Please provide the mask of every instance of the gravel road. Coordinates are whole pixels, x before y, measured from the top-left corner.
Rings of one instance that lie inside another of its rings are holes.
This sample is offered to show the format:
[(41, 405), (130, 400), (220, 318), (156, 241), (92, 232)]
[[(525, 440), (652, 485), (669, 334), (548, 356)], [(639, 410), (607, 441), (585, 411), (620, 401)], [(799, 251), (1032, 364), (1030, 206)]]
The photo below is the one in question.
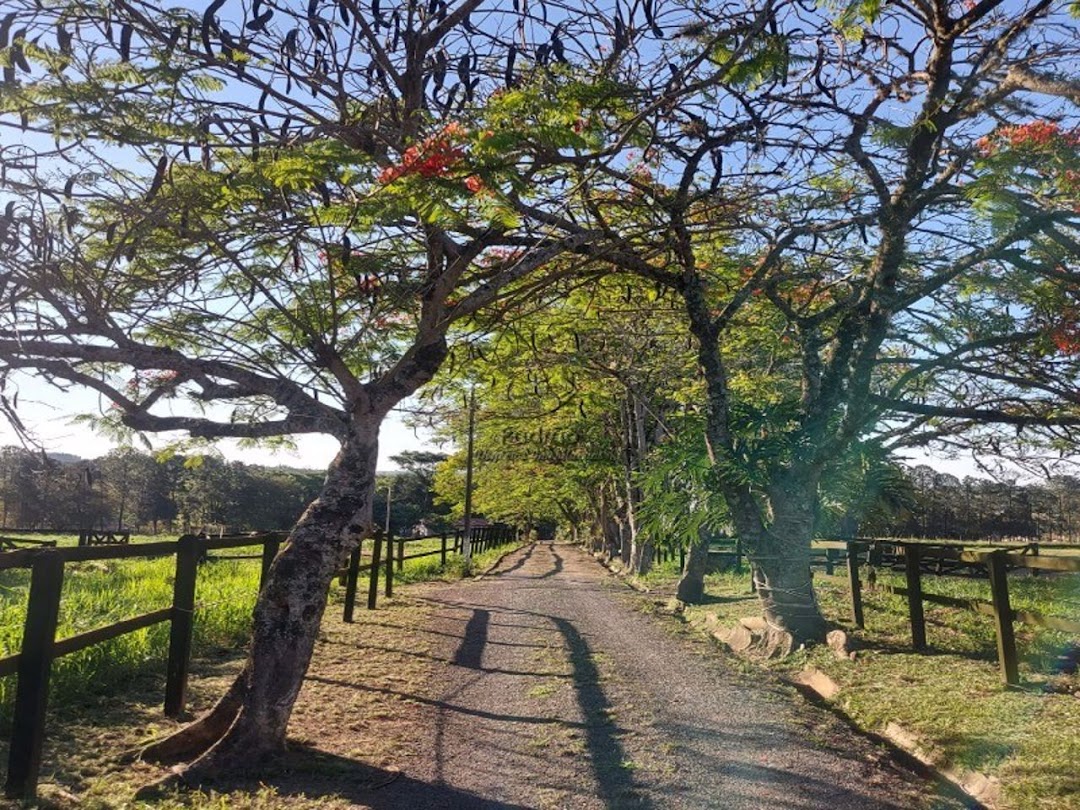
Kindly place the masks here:
[(402, 777), (378, 791), (378, 808), (823, 808), (956, 808), (964, 805), (939, 795), (935, 786), (827, 712), (765, 677), (747, 674), (715, 648), (668, 617), (647, 615), (648, 597), (630, 591), (590, 557), (572, 546), (535, 544), (508, 555), (492, 573), (478, 581), (425, 586), (412, 593), (433, 606), (427, 632), (435, 639), (436, 677), (418, 694), (411, 694), (421, 741), (405, 762)]

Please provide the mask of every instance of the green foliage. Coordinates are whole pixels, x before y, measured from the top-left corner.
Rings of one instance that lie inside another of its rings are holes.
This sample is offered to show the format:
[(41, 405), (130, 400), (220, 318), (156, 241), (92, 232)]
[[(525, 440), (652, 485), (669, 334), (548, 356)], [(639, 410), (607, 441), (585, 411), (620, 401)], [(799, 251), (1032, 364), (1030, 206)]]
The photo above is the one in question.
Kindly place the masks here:
[(717, 470), (710, 462), (706, 444), (704, 419), (688, 416), (673, 423), (674, 438), (661, 444), (650, 456), (646, 470), (636, 478), (642, 490), (643, 498), (639, 514), (642, 530), (659, 544), (677, 548), (696, 543), (701, 533), (717, 533), (729, 527), (729, 512), (717, 485)]
[(8, 526), (24, 528), (49, 527), (63, 529), (94, 527), (159, 529), (179, 524), (195, 530), (225, 525), (237, 530), (289, 529), (322, 486), (323, 474), (317, 471), (262, 467), (227, 461), (211, 454), (184, 455), (169, 453), (156, 457), (123, 446), (96, 460), (59, 460), (10, 446), (0, 451), (0, 501)]

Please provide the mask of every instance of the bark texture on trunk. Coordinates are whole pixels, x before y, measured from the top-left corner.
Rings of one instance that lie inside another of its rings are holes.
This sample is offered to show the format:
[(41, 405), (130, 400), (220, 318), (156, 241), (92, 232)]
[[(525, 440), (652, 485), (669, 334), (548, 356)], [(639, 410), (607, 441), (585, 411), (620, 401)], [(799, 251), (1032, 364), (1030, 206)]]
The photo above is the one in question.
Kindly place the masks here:
[(696, 604), (703, 601), (705, 594), (704, 578), (707, 571), (708, 559), (709, 539), (705, 532), (701, 531), (698, 535), (697, 541), (690, 545), (686, 558), (684, 569), (677, 585), (676, 598), (683, 603)]
[(756, 570), (755, 582), (764, 615), (771, 632), (770, 643), (775, 647), (768, 652), (784, 654), (804, 644), (823, 641), (828, 628), (814, 594), (810, 567), (817, 485), (812, 476), (798, 476), (794, 483), (781, 481), (769, 491), (773, 520), (769, 528), (750, 543), (748, 555)]
[(184, 783), (201, 784), (221, 773), (245, 768), (284, 750), (288, 720), (308, 667), (328, 596), (328, 587), (341, 556), (350, 552), (371, 527), (372, 500), (377, 455), (378, 421), (353, 427), (330, 467), (320, 495), (305, 511), (269, 571), (267, 582), (256, 603), (251, 649), (243, 670), (222, 700), (203, 718), (144, 752), (148, 758), (175, 760), (198, 757), (179, 774)]
[(654, 544), (649, 540), (644, 539), (641, 533), (637, 532), (634, 537), (631, 549), (631, 555), (630, 566), (631, 570), (634, 574), (641, 575), (648, 573), (652, 566), (654, 559)]
[[(750, 555), (755, 567), (755, 581), (764, 616), (774, 637), (771, 641), (781, 654), (787, 654), (803, 644), (819, 642), (825, 639), (827, 625), (814, 594), (810, 568), (809, 542), (803, 550), (794, 544), (780, 554)], [(791, 636), (789, 641), (783, 634)]]

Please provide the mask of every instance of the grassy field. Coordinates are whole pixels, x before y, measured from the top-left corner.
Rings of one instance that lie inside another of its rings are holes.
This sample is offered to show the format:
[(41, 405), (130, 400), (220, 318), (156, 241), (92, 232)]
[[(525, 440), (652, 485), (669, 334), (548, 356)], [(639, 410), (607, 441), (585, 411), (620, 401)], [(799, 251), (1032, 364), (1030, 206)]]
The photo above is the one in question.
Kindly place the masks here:
[[(59, 639), (171, 605), (175, 558), (149, 560), (110, 560), (68, 564), (65, 568), (58, 633)], [(89, 685), (98, 694), (122, 690), (126, 681), (139, 676), (156, 676), (163, 679), (168, 646), (169, 622), (163, 622), (55, 660), (53, 667), (49, 703), (55, 707), (82, 699)], [(194, 655), (215, 658), (242, 650), (248, 638), (260, 571), (260, 561), (256, 560), (213, 560), (200, 565), (197, 580)], [(29, 569), (0, 570), (0, 657), (19, 652), (30, 581)], [(451, 553), (444, 571), (438, 555), (405, 561), (402, 571), (395, 570), (395, 582), (405, 583), (441, 576), (456, 578), (466, 574), (463, 559)], [(17, 680), (12, 676), (0, 679), (0, 732), (7, 731)], [(439, 539), (405, 544), (406, 555), (440, 548)], [(261, 546), (212, 552), (211, 556), (260, 553)], [(334, 581), (329, 610), (338, 611), (342, 596), (340, 586)], [(507, 546), (475, 557), (474, 568), (500, 555)], [(34, 536), (58, 541), (62, 545), (76, 545), (75, 536)], [(138, 536), (132, 542), (160, 541), (174, 538)], [(362, 592), (366, 586), (366, 571), (361, 580)]]
[[(859, 631), (851, 625), (847, 578), (816, 573), (817, 596), (828, 618), (849, 633), (857, 650), (855, 660), (839, 660), (827, 647), (804, 650), (784, 660), (761, 664), (789, 676), (810, 665), (826, 673), (841, 687), (833, 703), (860, 727), (879, 732), (892, 720), (917, 733), (927, 746), (951, 763), (997, 776), (1002, 782), (1002, 807), (1018, 810), (1080, 809), (1080, 676), (1059, 671), (1062, 658), (1080, 639), (1019, 623), (1015, 624), (1023, 683), (1020, 688), (1006, 688), (999, 679), (992, 618), (971, 611), (924, 603), (929, 649), (924, 655), (912, 651), (906, 599), (880, 590), (864, 592), (866, 630)], [(731, 626), (742, 616), (758, 615), (757, 597), (750, 593), (748, 573), (711, 574), (707, 580), (708, 603), (688, 608), (683, 616), (690, 621)], [(1052, 577), (1009, 577), (1012, 606), (1080, 620), (1080, 575)], [(990, 599), (987, 581), (954, 577), (924, 576), (923, 592), (967, 598)], [(664, 563), (643, 579), (645, 585), (658, 589), (670, 585), (678, 574), (674, 563)], [(879, 572), (879, 584), (902, 585), (902, 576)]]

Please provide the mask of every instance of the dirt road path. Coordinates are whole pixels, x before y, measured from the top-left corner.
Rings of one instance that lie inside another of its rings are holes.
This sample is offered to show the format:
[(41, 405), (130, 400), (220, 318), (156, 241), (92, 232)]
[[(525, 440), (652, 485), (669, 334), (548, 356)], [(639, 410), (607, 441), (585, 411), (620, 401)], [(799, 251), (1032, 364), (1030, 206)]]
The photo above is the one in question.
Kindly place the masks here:
[(426, 586), (412, 593), (432, 606), (424, 633), (431, 642), (425, 657), (438, 663), (424, 687), (400, 695), (416, 708), (411, 730), (418, 741), (403, 758), (403, 777), (377, 791), (378, 807), (423, 808), (519, 807), (538, 808), (902, 808), (960, 806), (937, 796), (928, 782), (898, 765), (885, 752), (787, 689), (741, 674), (711, 647), (666, 618), (645, 615), (642, 596), (628, 591), (594, 561), (575, 548), (540, 544), (510, 554), (493, 573), (480, 581)]

